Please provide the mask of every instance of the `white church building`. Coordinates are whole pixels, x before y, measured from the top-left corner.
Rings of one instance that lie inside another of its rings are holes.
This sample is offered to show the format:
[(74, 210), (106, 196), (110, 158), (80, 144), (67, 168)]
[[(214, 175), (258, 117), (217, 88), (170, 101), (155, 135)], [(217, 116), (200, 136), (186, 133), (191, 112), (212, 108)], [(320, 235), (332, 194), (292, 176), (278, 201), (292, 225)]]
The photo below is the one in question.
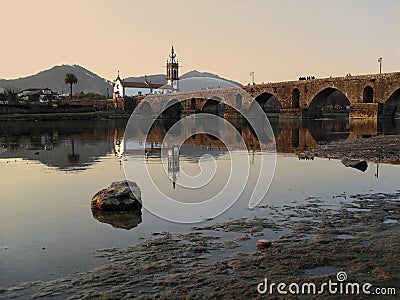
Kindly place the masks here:
[(140, 96), (151, 94), (164, 94), (173, 92), (177, 92), (179, 89), (179, 72), (178, 74), (179, 65), (172, 45), (171, 52), (168, 59), (166, 67), (167, 69), (166, 80), (166, 84), (158, 84), (149, 82), (145, 76), (144, 82), (134, 82), (126, 81), (121, 79), (118, 70), (118, 75), (114, 83), (113, 92), (113, 98), (116, 99), (118, 98)]

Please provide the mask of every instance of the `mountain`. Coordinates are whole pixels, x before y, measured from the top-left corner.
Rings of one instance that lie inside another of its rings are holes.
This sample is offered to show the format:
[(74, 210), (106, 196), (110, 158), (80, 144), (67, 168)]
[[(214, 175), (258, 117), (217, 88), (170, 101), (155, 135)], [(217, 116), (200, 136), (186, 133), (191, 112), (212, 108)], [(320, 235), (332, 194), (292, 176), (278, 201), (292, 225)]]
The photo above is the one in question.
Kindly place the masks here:
[[(216, 87), (221, 86), (221, 87), (231, 85), (242, 86), (242, 84), (238, 82), (220, 77), (220, 76), (212, 73), (206, 72), (200, 72), (196, 70), (192, 70), (180, 76), (181, 82), (182, 84), (188, 79), (192, 79), (191, 81), (192, 83), (195, 78), (199, 79), (201, 78), (204, 82), (204, 87), (201, 88), (213, 87), (216, 88)], [(147, 80), (152, 83), (158, 83), (162, 84), (166, 82), (166, 74), (155, 74), (153, 75), (147, 75)], [(124, 79), (125, 81), (136, 82), (142, 82), (145, 80), (145, 76), (141, 76), (137, 77), (129, 77)], [(190, 88), (188, 84), (183, 84), (188, 87), (183, 90), (189, 90)], [(228, 82), (225, 85), (224, 82)], [(189, 85), (192, 86), (192, 84)], [(182, 86), (181, 89), (182, 92)]]
[[(164, 74), (156, 74), (152, 75), (147, 75), (147, 80), (152, 83), (164, 84), (166, 81), (166, 75)], [(145, 80), (145, 76), (140, 76), (136, 77), (132, 77), (124, 78), (124, 81), (133, 82), (144, 82)]]
[(55, 66), (51, 69), (45, 70), (33, 75), (22, 78), (8, 80), (4, 79), (0, 79), (0, 88), (13, 88), (19, 90), (30, 88), (49, 88), (60, 93), (62, 92), (67, 93), (69, 92), (69, 85), (65, 85), (64, 80), (66, 73), (74, 73), (78, 79), (78, 83), (72, 87), (75, 94), (81, 92), (87, 93), (91, 92), (106, 95), (107, 89), (110, 96), (112, 93), (112, 83), (90, 71), (78, 65), (62, 65), (60, 66)]
[(200, 77), (207, 78), (211, 78), (219, 80), (227, 81), (237, 86), (242, 86), (242, 84), (238, 82), (224, 78), (220, 77), (219, 75), (207, 72), (200, 72), (196, 70), (192, 70), (194, 71), (190, 71), (180, 76), (181, 79), (196, 78)]
[[(22, 78), (8, 80), (4, 79), (0, 79), (0, 90), (7, 88), (13, 88), (18, 90), (22, 90), (30, 88), (49, 88), (59, 93), (69, 93), (69, 86), (64, 84), (65, 73), (74, 73), (78, 79), (78, 83), (72, 87), (75, 94), (81, 92), (87, 93), (91, 92), (106, 95), (107, 89), (110, 97), (112, 94), (112, 82), (105, 79), (79, 65), (62, 65), (60, 66), (55, 66), (51, 69), (45, 70), (33, 75)], [(180, 90), (185, 91), (198, 90), (202, 89), (223, 87), (235, 85), (242, 85), (235, 81), (225, 79), (215, 74), (206, 72), (201, 72), (194, 70), (181, 75)], [(162, 84), (166, 82), (166, 78), (165, 74), (147, 75), (147, 80), (153, 83), (160, 83)], [(146, 76), (130, 77), (124, 79), (125, 81), (144, 82)]]

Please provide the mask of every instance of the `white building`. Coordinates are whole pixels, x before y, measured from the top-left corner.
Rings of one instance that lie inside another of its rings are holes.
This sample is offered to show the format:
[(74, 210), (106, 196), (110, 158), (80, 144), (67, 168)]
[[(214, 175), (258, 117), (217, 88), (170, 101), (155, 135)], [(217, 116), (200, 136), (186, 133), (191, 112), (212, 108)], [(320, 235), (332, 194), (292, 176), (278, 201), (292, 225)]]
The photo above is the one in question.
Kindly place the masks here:
[(173, 46), (172, 47), (171, 52), (167, 61), (167, 65), (166, 84), (158, 84), (149, 82), (146, 77), (144, 82), (132, 82), (126, 81), (121, 79), (118, 70), (118, 75), (114, 83), (113, 92), (113, 99), (122, 98), (126, 96), (131, 97), (135, 96), (139, 96), (151, 94), (164, 94), (172, 92), (175, 92), (179, 90), (179, 81), (178, 72), (179, 66)]
[(151, 94), (164, 94), (172, 91), (172, 88), (170, 86), (163, 84), (155, 84), (147, 81), (147, 79), (143, 82), (128, 82), (121, 79), (118, 74), (114, 84), (114, 88), (113, 92), (114, 98), (122, 98), (126, 96), (131, 97), (135, 96), (139, 96)]

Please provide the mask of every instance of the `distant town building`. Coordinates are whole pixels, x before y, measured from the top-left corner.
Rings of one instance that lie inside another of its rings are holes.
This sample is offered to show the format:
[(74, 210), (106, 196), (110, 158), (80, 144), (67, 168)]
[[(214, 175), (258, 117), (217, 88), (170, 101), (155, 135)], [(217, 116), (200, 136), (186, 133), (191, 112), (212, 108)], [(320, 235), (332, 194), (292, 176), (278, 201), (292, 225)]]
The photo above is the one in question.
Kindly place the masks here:
[(144, 82), (133, 82), (122, 80), (118, 70), (118, 75), (114, 82), (113, 93), (113, 99), (122, 98), (126, 96), (130, 97), (135, 96), (139, 96), (151, 94), (164, 94), (172, 92), (175, 92), (179, 90), (179, 80), (178, 73), (179, 65), (172, 45), (171, 52), (167, 61), (166, 69), (167, 68), (166, 80), (165, 84), (156, 83), (152, 83), (145, 78)]
[(47, 102), (52, 99), (56, 98), (59, 95), (51, 90), (52, 89), (46, 88), (29, 88), (24, 90), (23, 90), (18, 93), (17, 96), (19, 100), (26, 101), (35, 99), (40, 102)]

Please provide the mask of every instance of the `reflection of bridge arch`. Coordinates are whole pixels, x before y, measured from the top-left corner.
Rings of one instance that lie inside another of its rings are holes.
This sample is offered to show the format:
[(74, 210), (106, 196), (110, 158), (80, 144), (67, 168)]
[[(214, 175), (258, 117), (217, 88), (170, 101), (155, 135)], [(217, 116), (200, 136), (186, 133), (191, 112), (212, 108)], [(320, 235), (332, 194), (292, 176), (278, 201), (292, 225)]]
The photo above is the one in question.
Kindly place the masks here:
[(348, 123), (341, 120), (321, 120), (319, 121), (308, 122), (307, 126), (311, 136), (314, 140), (319, 142), (322, 141), (334, 141), (347, 139), (350, 133), (349, 130)]

